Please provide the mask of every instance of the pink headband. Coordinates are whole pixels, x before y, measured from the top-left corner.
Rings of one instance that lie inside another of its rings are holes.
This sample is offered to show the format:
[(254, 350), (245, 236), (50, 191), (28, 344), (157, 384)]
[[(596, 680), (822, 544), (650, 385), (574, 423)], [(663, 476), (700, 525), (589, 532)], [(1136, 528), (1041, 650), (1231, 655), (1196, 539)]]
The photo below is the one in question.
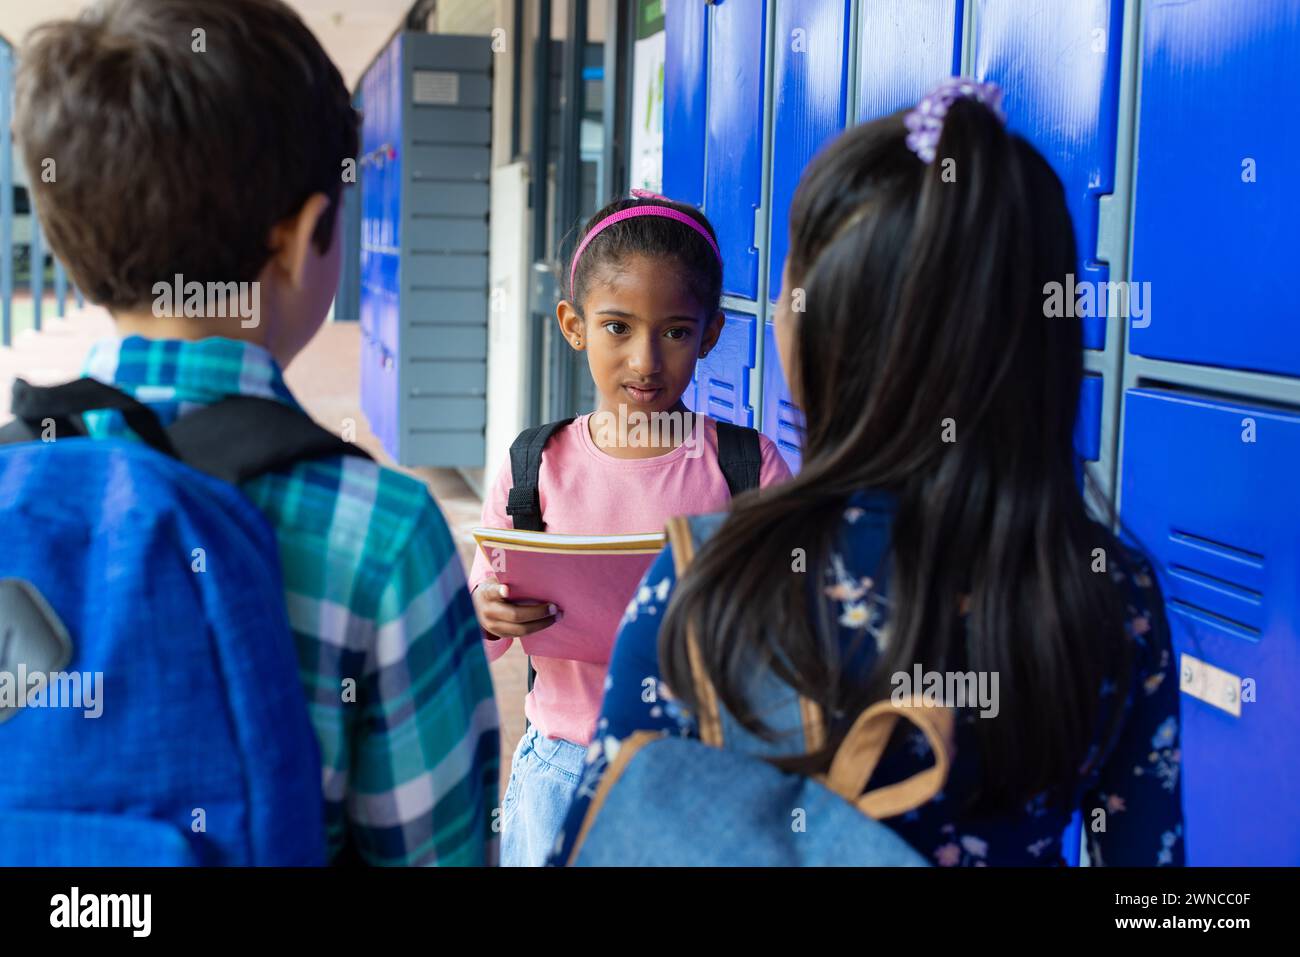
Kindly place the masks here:
[[(721, 264), (722, 258), (716, 242), (706, 229), (693, 217), (674, 208), (647, 204), (628, 208), (614, 213), (602, 220), (589, 230), (575, 252), (571, 266), (570, 295), (574, 290), (577, 266), (583, 252), (596, 236), (608, 227), (628, 219), (640, 216), (655, 216), (675, 220), (690, 227), (706, 239)], [(632, 193), (633, 197), (641, 199), (646, 198), (666, 200), (667, 198), (644, 190), (634, 189)]]

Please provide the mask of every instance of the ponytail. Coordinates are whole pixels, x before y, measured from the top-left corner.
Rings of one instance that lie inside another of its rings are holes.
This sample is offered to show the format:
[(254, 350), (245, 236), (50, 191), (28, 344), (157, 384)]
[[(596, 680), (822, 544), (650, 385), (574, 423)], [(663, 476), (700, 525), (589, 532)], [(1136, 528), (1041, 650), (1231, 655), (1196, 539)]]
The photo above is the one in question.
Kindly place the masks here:
[[(1031, 145), (1006, 130), (994, 108), (962, 98), (948, 108), (929, 163), (913, 151), (903, 113), (852, 128), (813, 161), (796, 191), (790, 218), (789, 285), (803, 289), (790, 380), (806, 419), (803, 469), (790, 483), (738, 498), (727, 520), (679, 584), (661, 630), (660, 658), (668, 684), (689, 707), (696, 706), (684, 638), (690, 623), (721, 703), (751, 732), (772, 734), (745, 699), (755, 667), (769, 669), (843, 723), (891, 692), (891, 676), (914, 667), (998, 673), (999, 716), (975, 722), (984, 772), (975, 803), (1007, 808), (1045, 790), (1064, 803), (1101, 727), (1114, 727), (1121, 715), (1099, 711), (1101, 685), (1128, 673), (1123, 599), (1107, 576), (1091, 572), (1093, 549), (1120, 554), (1108, 532), (1088, 518), (1077, 484), (1072, 435), (1082, 377), (1082, 330), (1078, 319), (1046, 318), (1041, 290), (1076, 269), (1076, 249), (1061, 182)], [(861, 572), (889, 582), (887, 637), (867, 678), (848, 666), (869, 635), (846, 649), (818, 570), (830, 567), (849, 497), (863, 488), (890, 492), (897, 503), (886, 568)], [(834, 727), (824, 750), (785, 765), (809, 770), (822, 766), (841, 739)], [(807, 575), (790, 571), (796, 548), (807, 557)]]

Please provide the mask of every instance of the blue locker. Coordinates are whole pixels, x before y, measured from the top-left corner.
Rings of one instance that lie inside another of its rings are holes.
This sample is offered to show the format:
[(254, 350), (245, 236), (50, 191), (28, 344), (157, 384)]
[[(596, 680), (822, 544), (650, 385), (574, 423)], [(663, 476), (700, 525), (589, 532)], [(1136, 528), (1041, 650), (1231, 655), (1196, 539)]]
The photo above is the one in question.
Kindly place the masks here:
[(780, 363), (773, 322), (766, 322), (765, 328), (763, 391), (763, 431), (776, 445), (792, 471), (797, 471), (801, 463), (801, 450), (803, 421), (801, 413), (790, 397), (785, 377)]
[(399, 32), (362, 77), (364, 113), (360, 170), (361, 210), (360, 314), (362, 331), (361, 406), (375, 433), (394, 460), (409, 466), (474, 466), (482, 464), (486, 403), (488, 214), (491, 128), (491, 51), (489, 38)]
[[(775, 10), (773, 144), (772, 159), (771, 220), (769, 234), (769, 296), (774, 303), (780, 296), (784, 263), (789, 245), (788, 214), (800, 176), (819, 148), (843, 130), (847, 119), (849, 3), (844, 0), (813, 0), (804, 4), (779, 3)], [(763, 376), (764, 431), (772, 438), (793, 470), (800, 461), (796, 409), (790, 400), (768, 322), (765, 329), (766, 341)]]
[[(1245, 693), (1220, 690), (1211, 698), (1224, 706), (1237, 693), (1240, 716), (1185, 692), (1181, 697), (1182, 760), (1188, 863), (1196, 865), (1300, 865), (1300, 641), (1300, 515), (1295, 506), (1295, 476), (1300, 469), (1300, 415), (1191, 394), (1142, 388), (1126, 394), (1122, 504), (1124, 523), (1158, 564), (1176, 650), (1256, 685), (1254, 702)], [(1189, 683), (1188, 660), (1179, 658), (1184, 691)]]
[(862, 0), (860, 9), (857, 120), (864, 122), (916, 104), (940, 79), (961, 73), (963, 3), (959, 0)]
[(758, 298), (759, 258), (756, 213), (763, 204), (762, 186), (766, 0), (718, 0), (713, 6), (713, 18), (708, 40), (708, 90), (705, 157), (704, 210), (715, 227), (724, 264), (724, 293), (753, 301)]
[[(995, 0), (977, 0), (975, 74), (1003, 86), (1009, 126), (1033, 143), (1053, 165), (1062, 180), (1076, 229), (1080, 260), (1076, 281), (1102, 283), (1109, 281), (1109, 265), (1096, 260), (1100, 196), (1114, 192), (1114, 180), (1124, 0)], [(1098, 350), (1105, 347), (1105, 319), (1100, 317), (1085, 320), (1085, 346)]]
[(706, 106), (707, 28), (708, 4), (681, 1), (664, 5), (665, 39), (663, 126), (663, 192), (668, 197), (701, 208), (704, 204), (704, 161)]
[[(765, 340), (763, 388), (763, 431), (777, 446), (793, 471), (797, 471), (800, 464), (803, 421), (800, 412), (791, 399), (779, 360), (773, 323), (768, 321), (765, 325)], [(1084, 377), (1074, 435), (1074, 447), (1084, 461), (1094, 462), (1100, 459), (1104, 392), (1104, 378), (1099, 375), (1088, 374)]]
[(1132, 279), (1150, 282), (1158, 304), (1144, 327), (1131, 326), (1130, 351), (1149, 357), (1300, 376), (1300, 340), (1295, 333), (1300, 312), (1294, 288), (1296, 223), (1300, 221), (1300, 193), (1295, 184), (1295, 157), (1300, 154), (1300, 126), (1295, 121), (1296, 62), (1300, 62), (1300, 3), (1292, 0), (1259, 3), (1207, 0), (1194, 4), (1145, 4)]
[(753, 427), (754, 413), (750, 393), (750, 372), (755, 366), (757, 317), (726, 310), (726, 321), (720, 338), (707, 357), (696, 364), (694, 411), (710, 415), (716, 419)]
[[(345, 184), (340, 194), (340, 206), (338, 213), (342, 221), (340, 228), (341, 255), (342, 259), (340, 275), (333, 308), (333, 321), (355, 321), (359, 320), (361, 215), (361, 201), (358, 175), (354, 184)], [(359, 113), (363, 110), (359, 87), (352, 99), (353, 106)]]
[(847, 50), (849, 3), (845, 0), (809, 0), (801, 4), (779, 3), (775, 11), (774, 83), (775, 91), (772, 168), (771, 223), (769, 237), (769, 296), (774, 303), (779, 297), (784, 263), (788, 247), (788, 216), (792, 198), (804, 168), (822, 145), (835, 136), (845, 126), (847, 103)]
[(396, 442), (397, 422), (395, 403), (391, 401), (383, 401), (383, 397), (396, 395), (398, 371), (395, 357), (375, 338), (363, 330), (361, 336), (361, 379), (360, 388), (363, 399), (363, 406), (371, 431), (388, 449)]
[(697, 382), (695, 378), (691, 379), (682, 395), (682, 401), (686, 408), (694, 412), (699, 412), (697, 394)]
[(379, 330), (384, 370), (396, 383), (383, 397), (386, 433), (391, 443), (385, 447), (396, 455), (399, 441), (398, 422), (403, 371), (398, 360), (398, 329), (400, 322), (400, 283), (402, 235), (401, 196), (404, 156), (400, 149), (402, 48), (399, 42), (389, 48), (384, 76), (385, 88), (384, 137), (378, 161), (383, 171), (381, 178), (380, 242), (384, 250), (378, 262), (384, 303)]
[[(801, 173), (818, 148), (838, 132), (845, 123), (848, 56), (847, 47), (849, 4), (830, 0), (803, 5), (780, 4), (777, 11), (775, 59), (776, 91), (773, 162), (771, 249), (769, 278), (772, 302), (778, 299), (784, 260), (788, 250), (788, 210)], [(962, 4), (957, 0), (918, 3), (914, 0), (860, 0), (858, 120), (868, 120), (916, 102), (936, 81), (960, 71)], [(772, 323), (766, 323), (763, 380), (763, 431), (774, 441), (793, 470), (800, 465), (802, 416), (791, 400), (777, 353)], [(802, 56), (793, 47), (793, 30), (803, 28), (810, 53)]]
[(362, 344), (361, 388), (362, 405), (372, 430), (387, 449), (395, 449), (400, 370), (396, 361), (398, 296), (401, 154), (395, 149), (399, 135), (401, 47), (400, 36), (388, 45), (362, 79), (362, 96), (367, 108), (362, 128), (362, 160), (359, 181), (362, 223), (360, 308)]
[(1104, 400), (1102, 375), (1088, 374), (1084, 377), (1074, 435), (1074, 445), (1077, 452), (1085, 461), (1094, 462), (1100, 459), (1103, 408)]

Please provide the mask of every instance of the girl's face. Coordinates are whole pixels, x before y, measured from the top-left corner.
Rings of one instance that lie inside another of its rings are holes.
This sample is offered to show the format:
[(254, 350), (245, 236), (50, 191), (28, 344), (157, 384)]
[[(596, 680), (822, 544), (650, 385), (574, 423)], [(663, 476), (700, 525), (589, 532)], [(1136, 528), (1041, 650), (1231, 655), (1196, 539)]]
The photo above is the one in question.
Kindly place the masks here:
[(599, 411), (617, 414), (621, 405), (630, 413), (685, 412), (681, 397), (693, 378), (696, 362), (716, 344), (724, 323), (723, 313), (708, 314), (680, 279), (675, 264), (655, 258), (635, 255), (616, 267), (597, 270), (587, 294), (582, 317), (567, 299), (557, 306), (557, 318), (566, 338), (575, 349), (587, 352), (590, 370), (599, 395)]

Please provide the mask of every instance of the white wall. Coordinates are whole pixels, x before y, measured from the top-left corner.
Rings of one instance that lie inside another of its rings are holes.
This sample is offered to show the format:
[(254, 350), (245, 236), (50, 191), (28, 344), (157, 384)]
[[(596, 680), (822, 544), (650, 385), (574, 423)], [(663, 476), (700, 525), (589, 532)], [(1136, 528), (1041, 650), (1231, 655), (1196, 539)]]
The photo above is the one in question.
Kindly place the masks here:
[(491, 183), (491, 219), (489, 265), (490, 294), (488, 332), (486, 463), (484, 484), (489, 489), (502, 465), (507, 461), (509, 446), (524, 426), (527, 410), (529, 359), (534, 345), (530, 340), (527, 321), (528, 245), (528, 171), (526, 163), (512, 163), (494, 168)]

